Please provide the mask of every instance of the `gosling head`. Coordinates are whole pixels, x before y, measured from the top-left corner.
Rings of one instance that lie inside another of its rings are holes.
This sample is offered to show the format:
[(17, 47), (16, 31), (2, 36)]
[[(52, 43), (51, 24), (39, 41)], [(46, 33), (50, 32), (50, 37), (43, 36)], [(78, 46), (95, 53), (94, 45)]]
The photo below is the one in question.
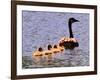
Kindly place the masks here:
[(48, 50), (51, 50), (52, 46), (50, 45), (48, 45), (47, 49), (48, 47)]
[(54, 48), (57, 48), (57, 45), (54, 45)]
[(59, 46), (62, 47), (63, 45), (63, 43), (59, 43)]
[(41, 48), (42, 47), (38, 48), (38, 51), (42, 52), (44, 50)]

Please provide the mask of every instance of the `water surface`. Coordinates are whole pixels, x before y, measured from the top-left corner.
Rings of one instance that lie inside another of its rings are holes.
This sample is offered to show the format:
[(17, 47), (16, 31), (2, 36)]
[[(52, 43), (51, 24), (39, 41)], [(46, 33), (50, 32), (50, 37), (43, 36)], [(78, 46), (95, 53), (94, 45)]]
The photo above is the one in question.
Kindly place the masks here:
[[(88, 66), (89, 64), (89, 14), (85, 13), (76, 13), (54, 12), (30, 11), (22, 11), (22, 31), (23, 29), (22, 34), (23, 34), (22, 37), (22, 50), (23, 64), (22, 68), (38, 68), (55, 67), (63, 67), (80, 66)], [(44, 60), (41, 60), (40, 64), (36, 64), (33, 58), (32, 57), (32, 52), (34, 52), (38, 47), (42, 47), (45, 51), (47, 49), (47, 45), (49, 44), (53, 45), (57, 43), (63, 36), (69, 37), (68, 21), (70, 17), (74, 17), (76, 19), (80, 21), (81, 22), (73, 23), (72, 28), (74, 36), (77, 39), (79, 43), (79, 47), (74, 49), (75, 50), (67, 50), (60, 54), (55, 55), (53, 60), (49, 63)]]

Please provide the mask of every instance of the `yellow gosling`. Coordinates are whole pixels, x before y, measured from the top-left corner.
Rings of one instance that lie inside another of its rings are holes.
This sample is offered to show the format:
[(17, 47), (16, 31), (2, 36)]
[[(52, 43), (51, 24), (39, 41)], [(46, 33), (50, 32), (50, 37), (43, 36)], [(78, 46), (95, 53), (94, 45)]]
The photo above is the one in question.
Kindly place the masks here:
[(52, 60), (53, 54), (52, 50), (52, 46), (50, 45), (48, 45), (47, 49), (49, 49), (44, 51), (44, 56), (48, 62), (49, 61)]
[(65, 50), (64, 46), (60, 43), (59, 42), (58, 49), (61, 51), (59, 52), (63, 52)]
[(54, 45), (52, 49), (53, 53), (59, 53), (60, 51), (60, 50), (57, 45)]
[(32, 53), (32, 57), (34, 58), (36, 63), (39, 63), (41, 61), (43, 54), (43, 50), (40, 46), (40, 49), (39, 47), (37, 51), (36, 49), (36, 51)]

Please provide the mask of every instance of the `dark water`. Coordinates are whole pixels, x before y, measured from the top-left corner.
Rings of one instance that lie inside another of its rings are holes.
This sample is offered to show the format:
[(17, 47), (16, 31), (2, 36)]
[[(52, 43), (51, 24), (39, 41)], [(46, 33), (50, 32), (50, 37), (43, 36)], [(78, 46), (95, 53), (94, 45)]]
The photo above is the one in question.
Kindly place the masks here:
[(67, 50), (62, 53), (58, 53), (54, 55), (53, 59), (50, 61), (49, 62), (43, 58), (44, 59), (40, 59), (42, 60), (38, 63), (35, 62), (35, 59), (31, 59), (33, 58), (29, 56), (23, 56), (23, 62), (22, 60), (23, 64), (23, 68), (26, 68), (24, 69), (29, 68), (27, 69), (32, 68), (47, 68), (51, 67), (49, 68), (54, 67), (67, 67), (82, 66), (89, 66), (89, 59), (88, 61), (89, 54), (88, 56), (87, 52), (85, 52), (80, 49), (76, 49), (72, 50)]

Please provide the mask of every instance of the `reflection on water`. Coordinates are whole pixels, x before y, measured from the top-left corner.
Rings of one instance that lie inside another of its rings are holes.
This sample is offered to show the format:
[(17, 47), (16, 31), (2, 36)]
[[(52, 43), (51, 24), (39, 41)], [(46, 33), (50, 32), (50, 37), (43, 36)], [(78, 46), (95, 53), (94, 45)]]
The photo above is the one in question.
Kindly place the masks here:
[(82, 51), (82, 49), (75, 48), (74, 50), (66, 50), (62, 53), (58, 53), (54, 55), (52, 60), (48, 61), (43, 58), (42, 58), (40, 62), (38, 63), (35, 62), (35, 59), (31, 59), (33, 58), (30, 56), (23, 56), (22, 62), (23, 64), (23, 66), (22, 66), (24, 69), (29, 68), (47, 68), (51, 67), (49, 68), (54, 67), (67, 67), (82, 66), (89, 66), (89, 57), (88, 52)]

